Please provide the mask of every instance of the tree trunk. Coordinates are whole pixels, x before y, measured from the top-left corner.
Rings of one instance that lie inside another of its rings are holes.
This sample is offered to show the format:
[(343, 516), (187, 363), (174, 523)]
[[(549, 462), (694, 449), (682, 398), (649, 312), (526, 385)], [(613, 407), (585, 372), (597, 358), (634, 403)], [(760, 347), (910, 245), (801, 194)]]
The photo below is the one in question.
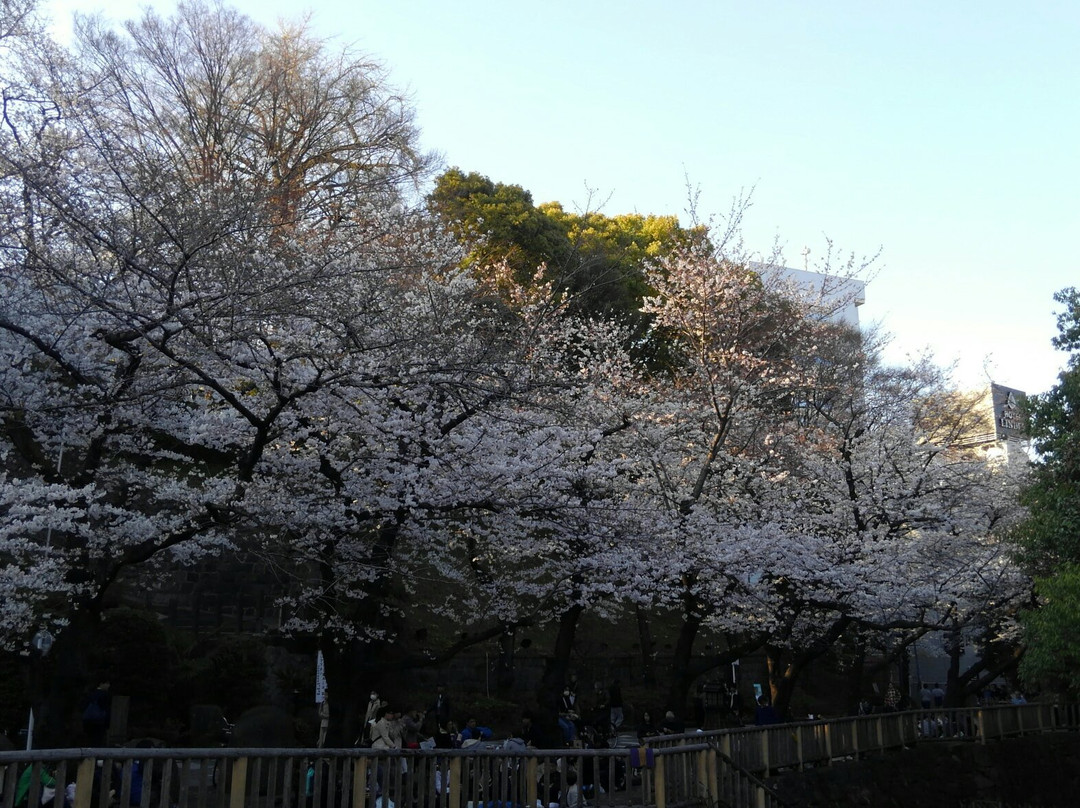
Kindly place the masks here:
[(671, 674), (667, 697), (665, 701), (665, 709), (674, 711), (680, 717), (684, 717), (688, 692), (697, 674), (692, 669), (693, 646), (700, 629), (702, 617), (691, 594), (687, 592), (684, 597), (684, 614), (675, 648), (671, 665)]
[[(40, 689), (39, 694), (30, 694), (38, 699), (39, 709), (35, 709), (35, 748), (73, 747), (84, 743), (81, 718), (87, 691), (98, 683), (97, 679), (109, 679), (109, 671), (92, 671), (88, 669), (88, 650), (94, 647), (100, 622), (100, 612), (95, 609), (82, 609), (74, 612), (67, 627), (58, 635), (49, 658), (37, 659)], [(44, 675), (46, 668), (51, 675)]]
[(552, 654), (546, 661), (544, 672), (537, 695), (537, 703), (543, 711), (552, 715), (557, 714), (561, 692), (564, 686), (569, 669), (569, 662), (574, 644), (578, 622), (585, 609), (580, 605), (573, 605), (559, 617), (559, 628)]
[[(335, 643), (323, 643), (327, 679), (331, 692), (331, 720), (328, 732), (328, 743), (351, 744), (363, 731), (362, 723), (371, 692), (378, 692), (382, 700), (387, 700), (394, 683), (387, 670), (388, 655), (393, 653), (395, 638), (402, 627), (383, 613), (382, 605), (389, 599), (394, 581), (392, 574), (384, 573), (370, 583), (366, 597), (353, 607), (350, 617), (355, 625), (384, 630), (388, 638), (368, 641), (355, 638), (348, 640), (343, 649)], [(372, 552), (372, 565), (384, 569), (390, 568), (400, 529), (400, 518), (378, 529)], [(322, 577), (329, 583), (333, 578), (333, 571), (328, 559), (321, 566)], [(295, 708), (302, 711), (311, 701), (301, 693)], [(310, 649), (313, 665), (318, 641), (314, 641)]]
[(905, 644), (899, 653), (898, 668), (898, 686), (901, 694), (900, 707), (901, 710), (907, 710), (911, 708), (910, 655), (910, 647)]
[(515, 642), (516, 636), (515, 629), (508, 625), (498, 639), (499, 652), (496, 675), (496, 692), (500, 697), (505, 698), (512, 696), (515, 682)]
[(820, 637), (799, 653), (795, 654), (778, 646), (766, 646), (772, 703), (775, 711), (784, 720), (790, 720), (789, 712), (791, 699), (798, 679), (812, 661), (824, 655), (839, 639), (852, 621), (849, 617), (839, 616), (833, 623)]
[(647, 611), (638, 604), (635, 608), (641, 653), (642, 669), (642, 682), (645, 687), (651, 689), (656, 688), (657, 680), (655, 666), (655, 653)]
[(946, 641), (949, 658), (949, 664), (945, 692), (945, 707), (958, 707), (963, 706), (964, 695), (960, 680), (960, 667), (963, 648), (960, 632), (956, 631), (949, 633)]
[(849, 715), (854, 715), (858, 713), (859, 704), (862, 699), (863, 688), (865, 675), (866, 643), (865, 637), (860, 633), (855, 637), (853, 658), (847, 677), (847, 692), (845, 702), (846, 710)]
[(768, 697), (777, 716), (785, 720), (794, 688), (795, 678), (795, 672), (787, 650), (777, 646), (767, 645), (765, 650), (768, 676)]

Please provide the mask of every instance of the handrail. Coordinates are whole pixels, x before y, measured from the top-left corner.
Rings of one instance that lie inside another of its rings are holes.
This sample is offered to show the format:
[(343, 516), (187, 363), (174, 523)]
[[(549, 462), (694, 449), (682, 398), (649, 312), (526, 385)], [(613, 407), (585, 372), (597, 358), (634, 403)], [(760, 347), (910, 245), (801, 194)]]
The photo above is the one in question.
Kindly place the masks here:
[[(763, 800), (768, 804), (783, 807), (792, 805), (752, 772), (745, 769), (726, 754), (718, 747), (714, 745), (716, 753), (731, 769), (753, 786), (756, 791), (754, 802), (760, 804)], [(731, 805), (736, 805), (739, 803), (725, 803)]]
[(659, 808), (731, 805), (778, 806), (784, 803), (764, 782), (776, 770), (797, 770), (926, 742), (960, 739), (980, 743), (1016, 735), (1080, 728), (1080, 705), (1031, 704), (970, 708), (941, 708), (752, 727), (704, 731), (648, 739), (653, 754), (632, 756), (627, 748), (516, 750), (480, 746), (462, 750), (425, 750), (216, 748), (81, 748), (0, 752), (0, 808), (47, 805), (48, 789), (67, 796), (54, 808), (100, 808), (116, 797), (124, 808), (392, 808), (456, 808), (494, 804), (501, 808), (555, 804), (562, 808), (572, 793), (567, 776), (572, 770), (578, 777), (577, 791), (595, 808), (614, 808), (628, 804)]

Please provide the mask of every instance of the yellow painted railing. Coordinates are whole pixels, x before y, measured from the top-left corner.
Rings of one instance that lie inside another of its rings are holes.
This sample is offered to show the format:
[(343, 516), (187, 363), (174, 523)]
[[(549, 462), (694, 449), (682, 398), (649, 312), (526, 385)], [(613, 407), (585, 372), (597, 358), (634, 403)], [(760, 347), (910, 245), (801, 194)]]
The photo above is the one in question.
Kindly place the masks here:
[(0, 808), (400, 808), (577, 808), (582, 799), (590, 806), (644, 806), (660, 808), (687, 806), (780, 806), (763, 781), (778, 770), (796, 770), (931, 741), (961, 739), (982, 743), (1010, 736), (1080, 727), (1080, 707), (1033, 704), (970, 709), (918, 711), (703, 732), (650, 739), (652, 751), (620, 749), (511, 750), (492, 747), (465, 750), (395, 751), (360, 749), (71, 749), (0, 753)]

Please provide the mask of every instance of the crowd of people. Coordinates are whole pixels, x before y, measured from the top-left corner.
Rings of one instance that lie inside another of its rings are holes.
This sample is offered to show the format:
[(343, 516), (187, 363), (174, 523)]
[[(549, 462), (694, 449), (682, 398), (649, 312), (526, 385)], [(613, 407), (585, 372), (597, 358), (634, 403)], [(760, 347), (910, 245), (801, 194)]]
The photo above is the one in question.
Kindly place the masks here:
[[(626, 709), (619, 680), (595, 685), (589, 698), (579, 696), (577, 676), (570, 674), (556, 710), (523, 712), (520, 724), (507, 740), (521, 743), (526, 748), (594, 747), (610, 745), (613, 739), (622, 738), (625, 743), (643, 742), (646, 738), (685, 731), (685, 724), (670, 710), (658, 721), (646, 710), (640, 714), (636, 727), (626, 726)], [(398, 709), (373, 691), (366, 706), (359, 735), (353, 745), (379, 749), (468, 748), (474, 745), (493, 741), (496, 732), (478, 716), (456, 714), (444, 685), (438, 684), (433, 702), (425, 709)], [(325, 737), (320, 726), (320, 740)]]
[(1027, 703), (1024, 694), (1018, 690), (1011, 690), (1003, 683), (993, 683), (984, 688), (978, 697), (969, 696), (960, 704), (950, 704), (947, 695), (947, 690), (938, 682), (919, 682), (916, 687), (916, 695), (910, 698), (903, 695), (895, 683), (889, 682), (883, 696), (874, 699), (867, 697), (860, 701), (858, 713), (861, 715), (908, 710), (938, 711), (948, 706), (957, 707), (978, 707), (1008, 704), (1017, 705)]

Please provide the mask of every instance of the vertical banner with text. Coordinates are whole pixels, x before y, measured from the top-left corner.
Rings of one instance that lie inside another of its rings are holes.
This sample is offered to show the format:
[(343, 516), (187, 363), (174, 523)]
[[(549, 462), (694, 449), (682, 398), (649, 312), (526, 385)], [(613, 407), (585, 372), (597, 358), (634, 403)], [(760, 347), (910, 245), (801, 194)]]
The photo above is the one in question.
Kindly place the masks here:
[(315, 703), (318, 704), (324, 702), (327, 684), (325, 673), (325, 662), (323, 653), (320, 649), (317, 653), (316, 668), (315, 691)]

